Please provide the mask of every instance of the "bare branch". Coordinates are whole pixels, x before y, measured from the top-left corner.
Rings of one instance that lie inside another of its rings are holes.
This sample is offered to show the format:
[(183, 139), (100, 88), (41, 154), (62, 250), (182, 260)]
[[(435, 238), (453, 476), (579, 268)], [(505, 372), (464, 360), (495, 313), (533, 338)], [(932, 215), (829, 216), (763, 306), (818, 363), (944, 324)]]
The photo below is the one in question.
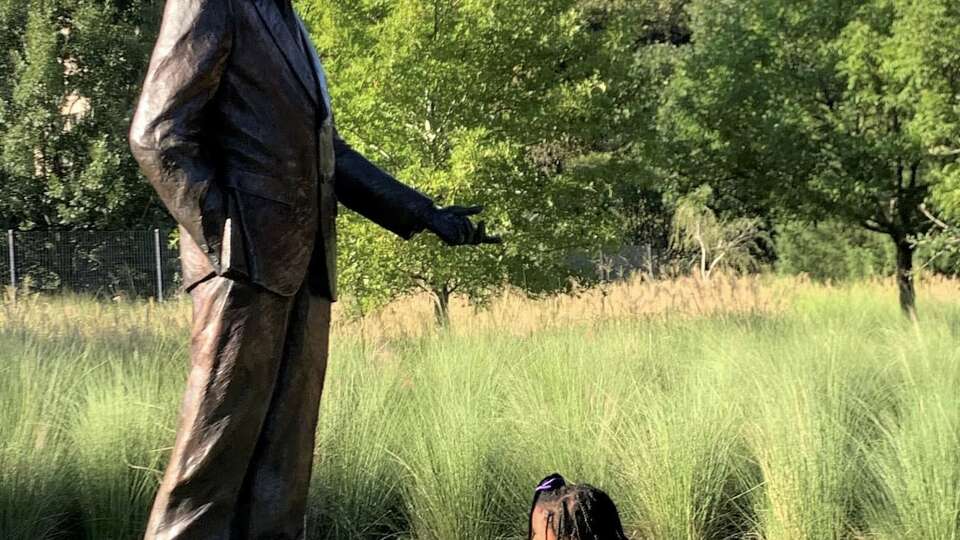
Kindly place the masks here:
[(941, 145), (929, 149), (929, 154), (936, 157), (945, 157), (960, 156), (960, 148), (951, 148)]
[(934, 224), (938, 227), (944, 230), (948, 230), (952, 228), (951, 226), (938, 218), (930, 212), (925, 203), (924, 203), (919, 206), (919, 208), (922, 214), (926, 217)]
[(718, 264), (724, 259), (728, 252), (723, 251), (716, 257), (712, 261), (709, 266), (708, 275), (711, 274)]
[(889, 232), (883, 225), (871, 219), (867, 219), (860, 224), (867, 229), (874, 232), (886, 234)]

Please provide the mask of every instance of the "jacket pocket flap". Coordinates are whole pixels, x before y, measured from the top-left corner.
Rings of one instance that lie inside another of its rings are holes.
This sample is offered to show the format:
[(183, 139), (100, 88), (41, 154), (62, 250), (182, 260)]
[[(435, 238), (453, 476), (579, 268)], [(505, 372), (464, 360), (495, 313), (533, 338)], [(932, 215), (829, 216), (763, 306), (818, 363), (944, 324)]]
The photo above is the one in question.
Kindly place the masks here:
[(286, 186), (279, 178), (243, 171), (234, 170), (226, 174), (225, 185), (240, 192), (290, 206), (293, 206), (293, 197), (289, 190), (290, 186)]

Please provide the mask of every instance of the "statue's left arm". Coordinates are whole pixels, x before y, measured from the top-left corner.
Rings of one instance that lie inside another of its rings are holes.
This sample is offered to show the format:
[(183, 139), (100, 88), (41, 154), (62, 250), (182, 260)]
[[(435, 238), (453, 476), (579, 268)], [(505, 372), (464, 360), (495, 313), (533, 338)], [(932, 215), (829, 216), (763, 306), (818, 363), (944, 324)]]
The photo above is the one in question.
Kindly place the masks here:
[(468, 217), (483, 211), (478, 207), (469, 208), (459, 207), (437, 208), (429, 197), (400, 182), (376, 166), (352, 148), (334, 132), (336, 195), (342, 204), (406, 240), (426, 229), (434, 233), (449, 245), (500, 243), (499, 238), (487, 236), (483, 222), (475, 226)]
[(342, 204), (405, 239), (409, 239), (415, 234), (425, 229), (428, 217), (435, 209), (433, 201), (422, 193), (400, 182), (377, 167), (356, 151), (335, 133), (334, 138), (334, 146), (336, 158), (335, 185), (337, 198)]

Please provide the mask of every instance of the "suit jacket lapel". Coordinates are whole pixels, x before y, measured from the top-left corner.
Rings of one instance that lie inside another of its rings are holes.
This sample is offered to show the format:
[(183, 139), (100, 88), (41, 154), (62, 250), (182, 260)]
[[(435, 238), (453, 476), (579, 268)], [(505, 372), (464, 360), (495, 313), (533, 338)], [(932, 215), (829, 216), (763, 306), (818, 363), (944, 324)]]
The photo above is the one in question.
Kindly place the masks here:
[(276, 0), (253, 0), (262, 21), (267, 28), (275, 43), (282, 53), (291, 69), (295, 73), (308, 95), (315, 105), (318, 104), (317, 87), (305, 54), (299, 43), (299, 36), (294, 36), (275, 3)]
[(313, 69), (320, 87), (321, 96), (325, 109), (325, 113), (328, 117), (332, 114), (331, 103), (325, 72), (318, 54), (311, 40), (308, 32), (303, 22), (298, 19), (302, 38), (311, 61)]

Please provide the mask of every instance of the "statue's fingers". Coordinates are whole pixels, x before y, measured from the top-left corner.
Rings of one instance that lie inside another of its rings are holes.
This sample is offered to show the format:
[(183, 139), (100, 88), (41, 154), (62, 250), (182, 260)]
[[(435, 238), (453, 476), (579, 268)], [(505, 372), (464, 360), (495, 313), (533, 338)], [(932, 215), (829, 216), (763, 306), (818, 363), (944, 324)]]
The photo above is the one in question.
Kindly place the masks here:
[(467, 219), (462, 219), (459, 224), (460, 243), (465, 244), (470, 243), (476, 235), (476, 229), (472, 223)]
[(467, 222), (464, 228), (463, 243), (467, 244), (473, 241), (473, 239), (477, 237), (477, 228), (471, 223), (469, 219), (463, 220)]
[(502, 244), (502, 239), (495, 236), (488, 235), (486, 231), (486, 222), (480, 222), (477, 227), (476, 234), (474, 240), (474, 244)]
[(479, 214), (485, 209), (481, 206), (464, 207), (462, 206), (453, 206), (446, 209), (449, 212), (454, 215), (461, 217), (467, 217)]
[(474, 245), (478, 245), (482, 243), (482, 239), (486, 236), (486, 224), (483, 220), (477, 223), (473, 236), (471, 236), (470, 243)]

